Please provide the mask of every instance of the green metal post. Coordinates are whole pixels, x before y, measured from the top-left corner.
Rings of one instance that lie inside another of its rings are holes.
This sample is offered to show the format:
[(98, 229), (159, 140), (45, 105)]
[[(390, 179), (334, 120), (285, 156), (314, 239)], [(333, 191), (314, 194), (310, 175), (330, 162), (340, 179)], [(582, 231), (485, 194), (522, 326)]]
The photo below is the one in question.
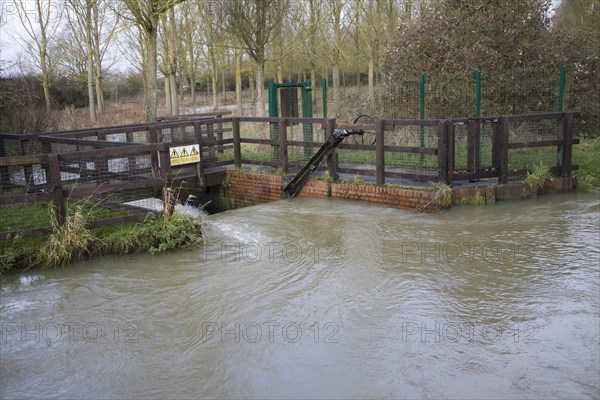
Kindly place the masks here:
[[(277, 85), (276, 83), (271, 82), (268, 87), (269, 117), (278, 117)], [(274, 141), (279, 139), (279, 127), (277, 123), (270, 123), (270, 140)], [(272, 152), (271, 157), (272, 161), (276, 161), (278, 157), (278, 146), (272, 144)]]
[[(323, 118), (327, 118), (327, 80), (326, 78), (322, 78), (321, 84), (322, 88), (322, 92), (323, 112)], [(327, 133), (325, 128), (324, 131), (324, 142), (326, 142), (328, 138), (327, 137)]]
[(559, 104), (558, 111), (563, 113), (564, 109), (564, 95), (566, 83), (566, 66), (561, 64), (560, 68), (560, 72), (559, 91)]
[(268, 98), (269, 110), (269, 117), (277, 117), (278, 115), (277, 104), (277, 84), (272, 82), (270, 82), (268, 88), (268, 94), (269, 100)]
[[(419, 100), (420, 118), (422, 121), (425, 117), (425, 76), (422, 72), (419, 77)], [(424, 125), (420, 125), (420, 147), (425, 147), (424, 129), (425, 131)], [(424, 156), (421, 152), (420, 155), (420, 163), (422, 164)]]
[[(312, 109), (312, 89), (311, 82), (307, 81), (302, 83), (302, 116), (305, 118), (313, 118)], [(310, 123), (306, 124), (303, 124), (303, 140), (312, 142), (314, 140), (313, 133), (313, 125)], [(312, 147), (305, 147), (304, 152), (306, 157), (312, 157)]]
[(481, 117), (481, 72), (478, 68), (476, 71), (475, 69), (475, 91), (476, 111), (476, 117)]

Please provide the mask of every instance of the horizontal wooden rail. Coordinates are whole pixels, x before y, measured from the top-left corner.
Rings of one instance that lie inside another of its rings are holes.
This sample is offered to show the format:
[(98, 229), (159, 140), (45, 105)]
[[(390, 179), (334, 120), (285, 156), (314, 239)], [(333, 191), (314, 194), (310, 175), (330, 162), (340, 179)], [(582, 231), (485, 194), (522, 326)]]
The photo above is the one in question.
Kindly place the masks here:
[(42, 154), (40, 155), (32, 155), (14, 156), (0, 157), (0, 167), (11, 166), (26, 165), (39, 164), (47, 162), (47, 155)]

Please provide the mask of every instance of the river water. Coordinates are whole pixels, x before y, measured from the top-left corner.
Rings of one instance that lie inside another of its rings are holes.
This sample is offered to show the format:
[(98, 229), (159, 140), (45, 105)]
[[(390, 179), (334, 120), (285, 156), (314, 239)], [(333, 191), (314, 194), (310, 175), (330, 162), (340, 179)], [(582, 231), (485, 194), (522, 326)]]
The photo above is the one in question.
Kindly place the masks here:
[(106, 257), (55, 270), (34, 271), (6, 277), (2, 280), (0, 314), (2, 324), (0, 393), (3, 398), (375, 398), (600, 398), (600, 325), (600, 200), (597, 195), (574, 193), (475, 207), (460, 207), (438, 214), (421, 214), (351, 201), (301, 198), (224, 212), (205, 218), (206, 245), (200, 249), (182, 250), (159, 256), (139, 255)]

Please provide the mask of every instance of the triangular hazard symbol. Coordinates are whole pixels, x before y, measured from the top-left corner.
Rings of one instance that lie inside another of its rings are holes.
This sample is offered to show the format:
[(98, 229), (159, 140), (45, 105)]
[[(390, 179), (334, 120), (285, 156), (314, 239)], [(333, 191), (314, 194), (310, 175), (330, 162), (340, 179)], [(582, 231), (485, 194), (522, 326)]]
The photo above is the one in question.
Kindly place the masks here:
[(179, 154), (177, 153), (175, 149), (174, 149), (171, 154), (170, 158), (179, 158)]
[(197, 155), (199, 154), (196, 148), (194, 147), (192, 147), (191, 154), (192, 156)]
[(181, 153), (181, 157), (188, 157), (189, 155), (186, 149), (184, 148)]

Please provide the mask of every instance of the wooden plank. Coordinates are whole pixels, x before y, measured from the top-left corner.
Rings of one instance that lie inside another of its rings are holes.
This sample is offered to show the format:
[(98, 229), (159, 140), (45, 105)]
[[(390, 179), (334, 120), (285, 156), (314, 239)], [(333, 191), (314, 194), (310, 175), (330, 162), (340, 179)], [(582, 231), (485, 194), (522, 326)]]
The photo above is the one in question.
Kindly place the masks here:
[(278, 145), (278, 141), (276, 140), (265, 139), (245, 138), (241, 138), (240, 141), (242, 143), (257, 144), (274, 145)]
[(42, 192), (38, 193), (31, 193), (15, 195), (5, 196), (0, 196), (0, 205), (8, 205), (15, 204), (32, 202), (41, 201), (49, 201), (53, 199), (53, 195), (52, 192)]
[(550, 147), (562, 145), (564, 140), (545, 140), (543, 141), (527, 142), (509, 143), (508, 146), (509, 149), (526, 148)]
[(47, 155), (19, 155), (21, 156), (16, 156), (0, 157), (0, 167), (9, 166), (29, 165), (45, 163), (47, 160)]
[(390, 119), (388, 120), (382, 120), (384, 125), (403, 126), (437, 126), (440, 120), (434, 119), (423, 119), (425, 120), (417, 119)]
[(502, 118), (508, 118), (510, 122), (517, 121), (535, 120), (550, 119), (562, 119), (565, 113), (561, 112), (550, 112), (548, 113), (542, 113), (520, 114), (514, 115), (502, 116)]
[[(44, 143), (57, 143), (75, 145), (97, 147), (97, 148), (106, 147), (117, 147), (139, 145), (143, 145), (146, 143), (137, 142), (129, 141), (131, 142), (126, 142), (103, 140), (96, 140), (73, 138), (52, 137), (46, 136), (40, 136), (39, 140)], [(126, 133), (127, 136), (130, 133)]]
[[(233, 138), (226, 138), (228, 139), (212, 140), (204, 140), (203, 138), (203, 143), (205, 147), (210, 146), (222, 145), (229, 144), (233, 144), (234, 141)], [(193, 142), (187, 141), (186, 144), (193, 144)]]
[(75, 187), (69, 192), (64, 194), (70, 195), (70, 197), (81, 197), (91, 195), (97, 195), (116, 192), (123, 190), (138, 189), (152, 187), (156, 186), (158, 184), (163, 184), (165, 180), (154, 178), (150, 178), (139, 181), (135, 181), (111, 184), (103, 184), (86, 187)]
[(563, 124), (562, 156), (561, 161), (562, 167), (561, 176), (566, 177), (571, 177), (572, 156), (573, 134), (572, 130), (574, 117), (573, 113), (566, 113), (564, 117)]
[[(438, 149), (436, 148), (425, 147), (401, 146), (384, 145), (384, 151), (388, 152), (392, 152), (425, 154), (438, 155)], [(348, 150), (376, 151), (376, 145), (370, 145), (347, 143), (343, 143), (338, 146), (338, 148)]]
[(168, 144), (160, 143), (150, 144), (132, 145), (124, 147), (98, 149), (76, 152), (62, 153), (58, 154), (61, 161), (79, 160), (86, 158), (107, 157), (115, 158), (122, 157), (129, 155), (140, 155), (154, 151), (161, 151)]
[(17, 236), (22, 237), (29, 237), (47, 235), (52, 233), (53, 229), (52, 227), (42, 227), (40, 228), (34, 228), (14, 231), (4, 232), (0, 232), (0, 241), (5, 240), (9, 240)]
[(500, 145), (499, 154), (499, 168), (498, 183), (502, 184), (506, 184), (508, 180), (508, 176), (509, 148), (508, 149), (509, 141), (509, 136), (510, 120), (506, 117), (502, 117), (500, 120), (500, 124), (501, 128), (500, 130), (499, 147)]

